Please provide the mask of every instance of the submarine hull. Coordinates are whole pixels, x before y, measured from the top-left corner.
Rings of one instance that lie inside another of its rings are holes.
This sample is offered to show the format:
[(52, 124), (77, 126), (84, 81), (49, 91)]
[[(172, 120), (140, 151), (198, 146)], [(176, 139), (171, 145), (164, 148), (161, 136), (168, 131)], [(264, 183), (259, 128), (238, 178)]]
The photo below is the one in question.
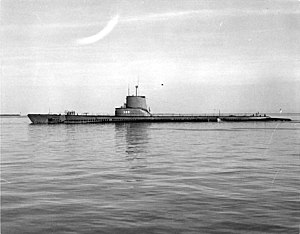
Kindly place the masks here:
[(125, 122), (215, 122), (226, 121), (235, 122), (258, 121), (291, 121), (291, 119), (285, 118), (275, 118), (267, 116), (258, 117), (256, 116), (220, 116), (198, 115), (169, 115), (135, 116), (124, 116), (102, 115), (72, 115), (38, 114), (28, 114), (29, 118), (33, 124), (83, 124), (102, 123)]
[(33, 124), (55, 124), (64, 123), (66, 119), (66, 115), (54, 114), (27, 114), (28, 118), (30, 119)]

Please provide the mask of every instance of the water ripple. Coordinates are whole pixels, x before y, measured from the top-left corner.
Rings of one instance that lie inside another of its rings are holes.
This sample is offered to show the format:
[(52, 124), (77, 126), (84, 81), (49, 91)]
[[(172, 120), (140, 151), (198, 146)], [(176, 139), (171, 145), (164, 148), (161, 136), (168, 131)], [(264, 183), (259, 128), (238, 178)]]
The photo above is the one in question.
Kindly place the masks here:
[(299, 213), (299, 130), (294, 123), (194, 123), (142, 123), (83, 125), (29, 125), (28, 119), (2, 119), (1, 126), (1, 233), (183, 233), (298, 233)]

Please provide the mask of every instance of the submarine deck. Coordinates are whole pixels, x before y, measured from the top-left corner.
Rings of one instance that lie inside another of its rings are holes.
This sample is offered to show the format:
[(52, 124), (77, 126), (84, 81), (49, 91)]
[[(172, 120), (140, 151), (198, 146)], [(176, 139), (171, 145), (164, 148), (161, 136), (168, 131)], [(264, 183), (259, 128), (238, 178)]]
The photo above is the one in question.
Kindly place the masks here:
[(229, 121), (233, 122), (252, 121), (290, 121), (292, 119), (275, 117), (265, 116), (241, 115), (175, 115), (177, 114), (169, 115), (163, 115), (141, 116), (125, 116), (101, 115), (69, 115), (47, 114), (28, 114), (29, 118), (33, 124), (81, 124), (104, 123), (127, 122), (208, 122)]

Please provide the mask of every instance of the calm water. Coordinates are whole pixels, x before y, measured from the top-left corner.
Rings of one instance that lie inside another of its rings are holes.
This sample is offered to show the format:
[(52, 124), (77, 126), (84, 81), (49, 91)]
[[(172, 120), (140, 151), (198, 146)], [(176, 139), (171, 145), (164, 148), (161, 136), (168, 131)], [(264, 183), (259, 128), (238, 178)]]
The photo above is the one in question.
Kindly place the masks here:
[(146, 123), (79, 125), (30, 125), (28, 118), (1, 118), (1, 224), (2, 234), (9, 233), (295, 233), (299, 233), (300, 215), (300, 146), (300, 116), (293, 116), (299, 121), (289, 122), (249, 123)]

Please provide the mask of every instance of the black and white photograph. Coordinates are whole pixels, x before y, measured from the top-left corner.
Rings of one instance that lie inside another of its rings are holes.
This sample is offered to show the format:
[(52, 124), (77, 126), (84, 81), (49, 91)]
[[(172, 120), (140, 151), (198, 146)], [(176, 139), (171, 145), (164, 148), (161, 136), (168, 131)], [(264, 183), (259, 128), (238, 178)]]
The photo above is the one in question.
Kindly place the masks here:
[(1, 169), (0, 187), (1, 199), (1, 234), (91, 234), (95, 233), (118, 234), (230, 233), (273, 234), (300, 234), (300, 0), (0, 0), (0, 32), (1, 61), (0, 99)]

